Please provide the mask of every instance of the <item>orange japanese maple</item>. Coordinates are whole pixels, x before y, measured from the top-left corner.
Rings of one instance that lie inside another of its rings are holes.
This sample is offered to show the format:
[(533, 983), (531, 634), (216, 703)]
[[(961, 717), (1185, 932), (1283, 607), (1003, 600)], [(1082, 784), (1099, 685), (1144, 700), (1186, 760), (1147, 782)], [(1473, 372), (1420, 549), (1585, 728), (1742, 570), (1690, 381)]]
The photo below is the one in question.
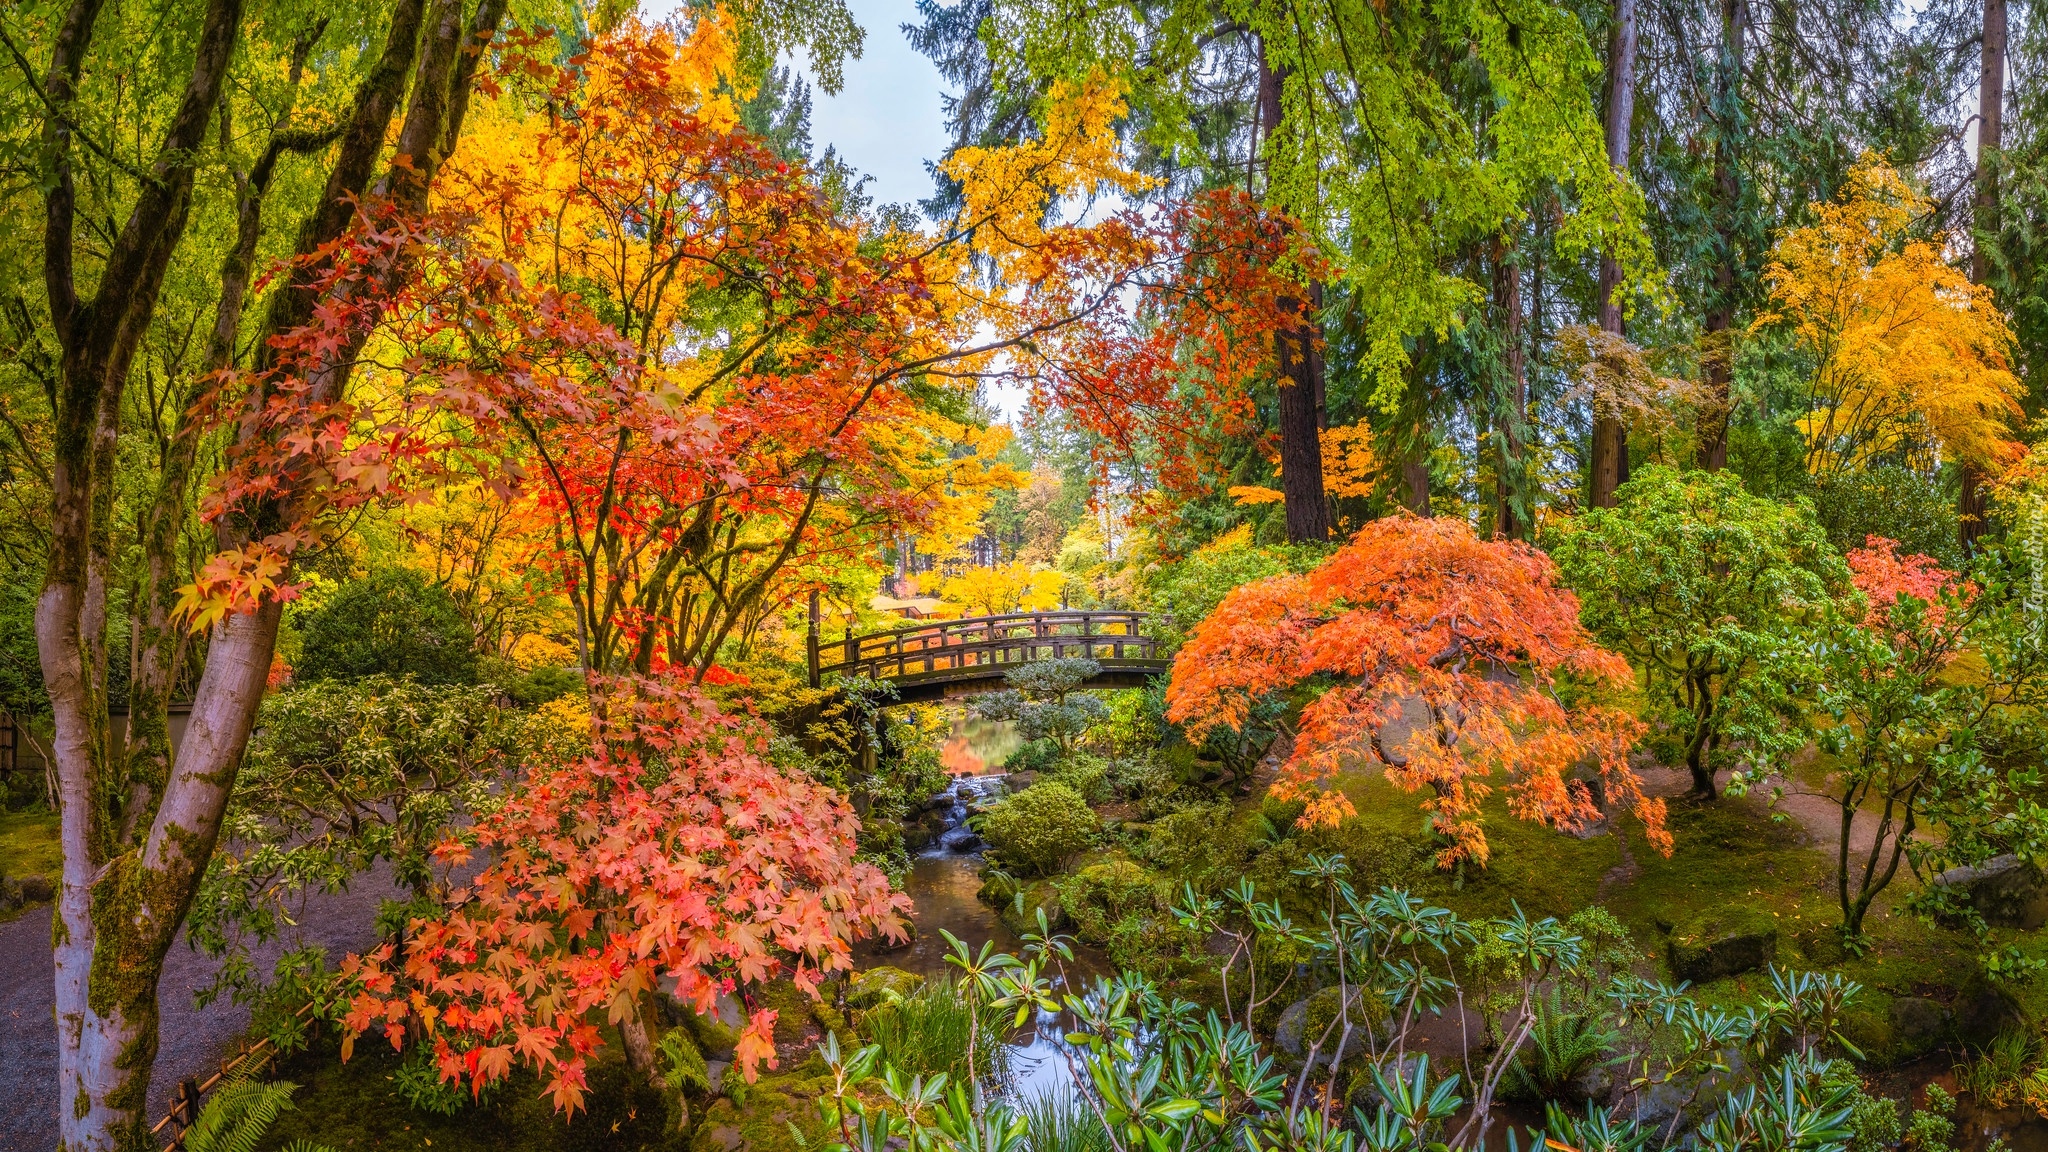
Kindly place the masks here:
[[(415, 1035), (432, 1045), (443, 1077), (479, 1089), (523, 1064), (542, 1077), (559, 1108), (577, 1108), (585, 1088), (586, 1059), (600, 1044), (600, 1025), (637, 1018), (647, 993), (664, 986), (698, 1012), (713, 1012), (718, 996), (786, 974), (812, 994), (823, 975), (850, 967), (849, 942), (874, 932), (901, 940), (908, 902), (876, 867), (855, 860), (856, 818), (840, 794), (767, 759), (768, 730), (756, 719), (725, 714), (697, 690), (643, 680), (606, 685), (607, 712), (589, 754), (537, 772), (501, 810), (478, 821), (477, 839), (493, 860), (468, 888), (471, 896), (438, 920), (415, 921), (400, 957), (388, 945), (343, 966), (356, 991), (345, 1021), (348, 1039), (378, 1030), (397, 1048)], [(763, 1063), (774, 1066), (774, 1010), (754, 1011), (739, 1040), (737, 1061), (750, 1082)]]
[(1176, 659), (1168, 692), (1169, 716), (1198, 741), (1214, 728), (1241, 726), (1255, 700), (1326, 676), (1336, 681), (1303, 709), (1294, 750), (1274, 787), (1276, 795), (1308, 799), (1310, 821), (1333, 824), (1354, 812), (1346, 796), (1328, 784), (1344, 767), (1375, 762), (1404, 790), (1431, 789), (1424, 805), (1448, 843), (1439, 854), (1440, 865), (1489, 858), (1480, 811), (1497, 775), (1506, 779), (1508, 808), (1514, 815), (1565, 830), (1581, 829), (1600, 816), (1591, 787), (1570, 774), (1584, 762), (1596, 762), (1607, 802), (1634, 810), (1654, 846), (1669, 852), (1663, 801), (1647, 797), (1625, 757), (1642, 726), (1623, 711), (1572, 700), (1577, 690), (1627, 687), (1631, 677), (1624, 659), (1597, 646), (1579, 624), (1577, 599), (1558, 585), (1551, 560), (1525, 543), (1480, 540), (1463, 520), (1403, 514), (1372, 522), (1321, 566), (1304, 575), (1280, 575), (1239, 587), (1198, 627)]

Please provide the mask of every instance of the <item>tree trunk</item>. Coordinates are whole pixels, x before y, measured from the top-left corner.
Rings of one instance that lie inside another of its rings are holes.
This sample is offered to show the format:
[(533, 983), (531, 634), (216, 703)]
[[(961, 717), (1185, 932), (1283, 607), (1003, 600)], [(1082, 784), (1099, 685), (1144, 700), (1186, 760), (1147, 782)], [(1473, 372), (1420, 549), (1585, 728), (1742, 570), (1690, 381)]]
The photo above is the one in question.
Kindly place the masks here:
[[(1610, 166), (1624, 176), (1628, 173), (1635, 89), (1635, 63), (1637, 28), (1635, 0), (1615, 0), (1614, 21), (1610, 31), (1605, 119), (1606, 147)], [(1614, 507), (1614, 491), (1626, 477), (1626, 430), (1617, 412), (1602, 413), (1596, 401), (1593, 419), (1589, 504), (1594, 507)], [(1601, 254), (1598, 288), (1598, 317), (1601, 330), (1616, 335), (1624, 334), (1623, 308), (1617, 297), (1621, 281), (1619, 266), (1611, 251)]]
[[(162, 964), (210, 860), (273, 658), (282, 605), (274, 600), (215, 625), (184, 738), (175, 758), (150, 730), (176, 676), (168, 619), (149, 618), (157, 634), (138, 644), (144, 765), (133, 781), (109, 740), (105, 701), (105, 559), (110, 553), (114, 442), (129, 361), (150, 323), (165, 268), (182, 238), (197, 158), (239, 33), (243, 0), (210, 0), (189, 80), (150, 180), (144, 183), (117, 242), (107, 249), (93, 299), (78, 299), (73, 276), (73, 194), (67, 123), (51, 116), (43, 135), (55, 174), (46, 193), (45, 276), (54, 327), (64, 350), (55, 437), (49, 565), (36, 617), (39, 654), (58, 732), (54, 745), (64, 859), (54, 945), (61, 1144), (72, 1152), (103, 1152), (145, 1144), (144, 1111), (158, 1040), (157, 998)], [(298, 253), (308, 256), (343, 233), (383, 145), (420, 47), (421, 1), (399, 0), (381, 60), (360, 90), (325, 195), (299, 233)], [(502, 13), (501, 0), (482, 0), (475, 24), (464, 30), (458, 0), (435, 0), (442, 16), (416, 80), (414, 107), (399, 140), (451, 141), (464, 101), (448, 89), (455, 80), (466, 86), (476, 63), (460, 51), (464, 35), (491, 36)], [(167, 565), (183, 506), (187, 446), (173, 438), (163, 485), (142, 528), (157, 598), (175, 576)], [(58, 37), (46, 90), (67, 100), (84, 63), (100, 0), (75, 0)], [(302, 324), (317, 301), (302, 263), (277, 297), (255, 345), (267, 357), (269, 338)], [(416, 204), (437, 157), (432, 148), (412, 152), (397, 181)], [(316, 134), (292, 151), (325, 147)]]
[(1528, 498), (1526, 448), (1527, 434), (1527, 381), (1520, 269), (1513, 250), (1503, 237), (1496, 237), (1491, 252), (1493, 304), (1503, 343), (1504, 402), (1498, 429), (1499, 458), (1497, 484), (1498, 513), (1496, 519), (1498, 534), (1509, 539), (1527, 540), (1530, 535), (1530, 502)]
[[(1331, 533), (1331, 518), (1322, 472), (1320, 437), (1323, 393), (1317, 312), (1320, 292), (1312, 286), (1307, 306), (1309, 318), (1297, 329), (1275, 335), (1278, 376), (1281, 473), (1288, 537), (1294, 543), (1327, 541)], [(1281, 136), (1283, 109), (1281, 95), (1284, 76), (1273, 67), (1262, 48), (1258, 90), (1259, 118), (1266, 127), (1267, 147), (1274, 148)], [(1304, 302), (1282, 299), (1285, 309)]]
[(1715, 148), (1715, 207), (1716, 249), (1712, 302), (1704, 318), (1702, 365), (1707, 394), (1698, 417), (1697, 464), (1711, 472), (1726, 467), (1727, 431), (1731, 413), (1734, 322), (1738, 301), (1738, 218), (1742, 189), (1736, 138), (1741, 129), (1741, 91), (1749, 10), (1747, 0), (1721, 0), (1722, 45), (1716, 76), (1716, 113), (1720, 121)]
[[(1985, 285), (1991, 270), (1985, 235), (1996, 230), (2000, 210), (1996, 174), (1996, 154), (2002, 146), (2002, 128), (2008, 36), (2006, 0), (1983, 0), (1977, 170), (1974, 203), (1974, 231), (1979, 235), (1972, 249), (1971, 276), (1973, 283)], [(1960, 542), (1967, 555), (1987, 528), (1985, 517), (1988, 492), (1983, 474), (1973, 465), (1962, 464), (1958, 513)]]

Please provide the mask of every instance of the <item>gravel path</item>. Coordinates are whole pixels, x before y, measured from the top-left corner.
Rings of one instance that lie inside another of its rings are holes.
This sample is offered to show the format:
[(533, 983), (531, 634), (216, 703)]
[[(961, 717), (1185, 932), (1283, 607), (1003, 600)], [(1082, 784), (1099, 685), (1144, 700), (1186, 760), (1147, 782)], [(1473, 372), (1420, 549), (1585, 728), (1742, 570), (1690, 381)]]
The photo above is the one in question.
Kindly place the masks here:
[[(0, 1083), (9, 1101), (0, 1107), (0, 1152), (46, 1152), (57, 1143), (56, 1052), (49, 908), (39, 908), (0, 926)], [(165, 1112), (176, 1084), (182, 1077), (211, 1071), (235, 1049), (249, 1021), (248, 1009), (220, 998), (203, 1011), (194, 1007), (193, 992), (210, 983), (219, 965), (186, 944), (182, 934), (167, 957), (159, 992), (161, 1016), (160, 1050), (151, 1086), (149, 1112), (153, 1122)], [(374, 919), (380, 900), (401, 896), (387, 865), (382, 863), (345, 892), (311, 897), (305, 903), (289, 936), (255, 952), (252, 961), (257, 971), (268, 973), (276, 957), (288, 948), (314, 942), (326, 946), (330, 963), (373, 942)]]

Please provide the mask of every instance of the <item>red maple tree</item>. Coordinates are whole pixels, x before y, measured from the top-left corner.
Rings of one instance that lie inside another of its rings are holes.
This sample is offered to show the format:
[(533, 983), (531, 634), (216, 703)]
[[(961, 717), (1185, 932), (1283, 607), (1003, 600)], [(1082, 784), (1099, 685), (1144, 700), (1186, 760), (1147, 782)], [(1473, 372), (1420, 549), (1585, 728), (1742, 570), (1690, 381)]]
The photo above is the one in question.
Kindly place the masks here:
[[(874, 866), (855, 860), (856, 818), (841, 794), (767, 759), (768, 730), (758, 719), (725, 714), (699, 691), (641, 679), (605, 684), (606, 713), (589, 754), (536, 772), (499, 811), (479, 820), (476, 839), (492, 860), (445, 917), (413, 922), (401, 956), (388, 944), (343, 966), (355, 990), (345, 1021), (349, 1045), (362, 1033), (379, 1031), (397, 1048), (414, 1035), (432, 1046), (443, 1077), (480, 1089), (523, 1064), (543, 1078), (558, 1107), (573, 1111), (583, 1098), (587, 1057), (600, 1045), (600, 1023), (635, 1020), (662, 981), (685, 1005), (710, 1014), (719, 996), (786, 974), (810, 994), (825, 974), (850, 968), (850, 942), (877, 933), (900, 940), (909, 903)], [(774, 1010), (755, 1011), (740, 1036), (736, 1061), (750, 1082), (762, 1064), (774, 1066)], [(468, 851), (451, 843), (443, 854), (458, 860)]]
[(1432, 792), (1424, 805), (1447, 840), (1439, 864), (1488, 860), (1480, 807), (1497, 775), (1506, 777), (1508, 807), (1515, 816), (1567, 830), (1582, 828), (1600, 816), (1591, 787), (1572, 771), (1593, 760), (1609, 804), (1634, 810), (1655, 847), (1669, 853), (1663, 801), (1646, 796), (1626, 757), (1642, 726), (1626, 712), (1583, 700), (1586, 690), (1626, 688), (1631, 679), (1625, 660), (1595, 644), (1579, 624), (1577, 598), (1559, 586), (1549, 557), (1522, 542), (1480, 540), (1462, 519), (1420, 519), (1406, 513), (1372, 522), (1322, 565), (1305, 575), (1280, 575), (1239, 587), (1196, 629), (1174, 662), (1167, 712), (1197, 741), (1216, 728), (1242, 726), (1255, 700), (1325, 676), (1336, 681), (1303, 708), (1294, 749), (1274, 786), (1275, 795), (1307, 799), (1312, 822), (1334, 823), (1354, 812), (1348, 798), (1328, 785), (1345, 767), (1374, 762), (1401, 788)]

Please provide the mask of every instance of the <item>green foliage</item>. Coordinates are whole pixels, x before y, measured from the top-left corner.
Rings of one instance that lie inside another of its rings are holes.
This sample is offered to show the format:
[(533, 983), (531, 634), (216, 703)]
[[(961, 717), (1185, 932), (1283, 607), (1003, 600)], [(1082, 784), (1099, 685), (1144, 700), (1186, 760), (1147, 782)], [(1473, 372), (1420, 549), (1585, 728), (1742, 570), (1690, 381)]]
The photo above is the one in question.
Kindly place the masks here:
[(1950, 1152), (1956, 1132), (1956, 1125), (1953, 1117), (1955, 1102), (1952, 1096), (1938, 1084), (1930, 1084), (1925, 1088), (1926, 1106), (1913, 1112), (1906, 1125), (1903, 1146), (1911, 1152)]
[(1032, 875), (1050, 874), (1064, 860), (1088, 847), (1100, 824), (1080, 793), (1068, 785), (1055, 781), (1043, 781), (1001, 800), (977, 818), (977, 830), (1003, 860)]
[(299, 681), (353, 680), (375, 675), (411, 676), (425, 684), (470, 684), (476, 681), (478, 662), (475, 640), (449, 592), (410, 569), (388, 568), (341, 587), (304, 623), (300, 662), (293, 672)]
[(1163, 697), (1152, 688), (1120, 690), (1109, 695), (1108, 714), (1098, 737), (1112, 755), (1127, 756), (1141, 754), (1158, 745), (1165, 731)]
[(1044, 1092), (1026, 1099), (1020, 1109), (1024, 1125), (1022, 1152), (1112, 1152), (1113, 1146), (1108, 1131), (1094, 1112), (1078, 1095), (1064, 1092)]
[(282, 1113), (293, 1108), (292, 1099), (298, 1085), (287, 1082), (264, 1083), (230, 1079), (222, 1083), (203, 1107), (183, 1139), (186, 1152), (254, 1152)]
[(1870, 1094), (1863, 1079), (1848, 1060), (1831, 1061), (1822, 1077), (1822, 1085), (1831, 1091), (1844, 1088), (1849, 1092), (1851, 1113), (1850, 1124), (1853, 1133), (1847, 1152), (1883, 1152), (1898, 1147), (1903, 1135), (1898, 1101)]
[(1952, 569), (1960, 563), (1957, 507), (1953, 493), (1914, 470), (1898, 465), (1882, 465), (1863, 472), (1847, 472), (1814, 489), (1813, 498), (1817, 519), (1833, 546), (1841, 552), (1863, 547), (1871, 534), (1897, 541), (1902, 552), (1930, 555)]
[(431, 1047), (423, 1045), (415, 1048), (397, 1068), (393, 1080), (395, 1093), (415, 1111), (437, 1116), (455, 1116), (471, 1103), (471, 1095), (459, 1081), (448, 1081), (442, 1079)]
[[(881, 1050), (884, 1060), (906, 1074), (930, 1076), (942, 1073), (956, 1080), (965, 1080), (972, 1020), (964, 990), (948, 977), (925, 981), (908, 994), (887, 998), (863, 1016), (859, 1026)], [(999, 1076), (1006, 1070), (1007, 1049), (998, 1030), (984, 1029), (974, 1036), (978, 1048), (977, 1071), (984, 1077)]]
[(1073, 920), (1079, 938), (1092, 943), (1107, 943), (1117, 924), (1137, 913), (1157, 910), (1160, 878), (1135, 862), (1123, 859), (1112, 859), (1089, 865), (1058, 882), (1062, 906)]
[(1613, 1051), (1621, 1036), (1606, 1026), (1600, 1009), (1586, 1010), (1567, 1003), (1560, 989), (1553, 989), (1535, 1003), (1534, 1019), (1523, 1058), (1510, 1068), (1517, 1085), (1527, 1097), (1539, 1100), (1564, 1100), (1581, 1098), (1580, 1080)]
[(1201, 549), (1177, 563), (1164, 567), (1152, 586), (1151, 611), (1170, 618), (1173, 631), (1184, 637), (1213, 611), (1231, 591), (1240, 586), (1288, 569), (1279, 550), (1253, 547), (1249, 542), (1227, 539)]
[(324, 682), (282, 690), (264, 701), (227, 813), (225, 847), (214, 854), (188, 923), (192, 941), (217, 956), (234, 949), (244, 934), (264, 941), (278, 933), (293, 895), (309, 890), (338, 890), (380, 860), (389, 861), (398, 882), (421, 896), (433, 884), (433, 850), (469, 817), (498, 803), (493, 791), (520, 755), (521, 719), (497, 706), (492, 688), (451, 685), (432, 686), (375, 675), (352, 682)]
[(708, 1093), (711, 1087), (708, 1065), (699, 1047), (686, 1028), (673, 1028), (663, 1032), (659, 1045), (665, 1081), (672, 1090), (683, 1092)]
[(1796, 705), (1805, 635), (1849, 577), (1806, 502), (1781, 503), (1752, 496), (1728, 473), (1684, 472), (1662, 466), (1645, 469), (1617, 492), (1617, 508), (1595, 509), (1558, 527), (1546, 543), (1566, 582), (1580, 596), (1583, 621), (1599, 640), (1624, 654), (1644, 678), (1648, 714), (1673, 735), (1676, 755), (1693, 772), (1696, 791), (1713, 792), (1712, 770), (1731, 759), (1737, 743), (1754, 766), (1771, 763), (1804, 745)]

